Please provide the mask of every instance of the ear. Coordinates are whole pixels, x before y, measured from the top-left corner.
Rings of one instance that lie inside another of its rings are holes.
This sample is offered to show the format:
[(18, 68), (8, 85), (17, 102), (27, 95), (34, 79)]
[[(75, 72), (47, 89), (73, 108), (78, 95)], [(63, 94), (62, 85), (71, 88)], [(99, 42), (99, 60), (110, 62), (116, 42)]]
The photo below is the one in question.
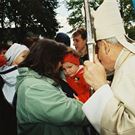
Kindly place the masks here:
[(107, 54), (107, 56), (110, 51), (111, 47), (109, 43), (104, 40), (102, 40), (104, 49), (106, 54)]

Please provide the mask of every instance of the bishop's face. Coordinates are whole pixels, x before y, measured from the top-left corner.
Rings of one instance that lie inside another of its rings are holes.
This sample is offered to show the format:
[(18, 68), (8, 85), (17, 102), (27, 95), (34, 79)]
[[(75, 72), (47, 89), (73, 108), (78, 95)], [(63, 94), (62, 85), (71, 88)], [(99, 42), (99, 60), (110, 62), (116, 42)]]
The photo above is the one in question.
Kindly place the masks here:
[(115, 60), (114, 59), (114, 54), (111, 47), (113, 46), (108, 43), (109, 42), (103, 41), (98, 41), (97, 44), (98, 50), (97, 51), (98, 57), (101, 63), (104, 67), (106, 69), (107, 73), (109, 73), (113, 71), (114, 71)]

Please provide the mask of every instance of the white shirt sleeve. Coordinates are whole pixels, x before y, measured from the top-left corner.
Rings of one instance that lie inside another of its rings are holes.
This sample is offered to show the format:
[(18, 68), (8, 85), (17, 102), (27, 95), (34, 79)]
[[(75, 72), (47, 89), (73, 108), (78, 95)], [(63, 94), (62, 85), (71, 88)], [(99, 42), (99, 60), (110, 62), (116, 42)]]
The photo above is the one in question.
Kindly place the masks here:
[(111, 88), (108, 84), (106, 84), (104, 85), (97, 90), (87, 101), (83, 104), (82, 109), (86, 116), (90, 122), (95, 128), (100, 134), (101, 123), (102, 115), (104, 111), (104, 109), (109, 100), (113, 95)]

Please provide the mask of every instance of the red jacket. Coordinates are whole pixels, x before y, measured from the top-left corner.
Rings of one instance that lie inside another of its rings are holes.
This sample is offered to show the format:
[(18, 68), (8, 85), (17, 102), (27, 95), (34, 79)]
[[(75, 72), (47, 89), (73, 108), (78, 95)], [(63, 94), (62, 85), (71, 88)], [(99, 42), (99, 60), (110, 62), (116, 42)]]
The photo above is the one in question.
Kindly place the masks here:
[(79, 99), (79, 100), (83, 102), (83, 103), (87, 101), (87, 100), (90, 96), (90, 87), (85, 81), (83, 77), (83, 68), (81, 68), (74, 76), (70, 77), (66, 77), (66, 80), (67, 82), (74, 91), (76, 92)]

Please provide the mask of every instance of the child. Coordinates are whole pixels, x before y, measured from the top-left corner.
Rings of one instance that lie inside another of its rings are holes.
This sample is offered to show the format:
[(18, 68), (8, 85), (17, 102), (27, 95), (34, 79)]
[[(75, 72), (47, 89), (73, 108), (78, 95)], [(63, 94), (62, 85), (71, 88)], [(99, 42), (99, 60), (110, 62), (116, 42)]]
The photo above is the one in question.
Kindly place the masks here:
[(4, 81), (5, 82), (3, 87), (2, 90), (4, 94), (5, 97), (10, 104), (12, 104), (13, 99), (15, 92), (16, 76), (19, 74), (17, 69), (17, 65), (23, 61), (25, 59), (29, 52), (29, 50), (25, 45), (21, 45), (17, 43), (15, 43), (6, 51), (5, 56), (7, 60), (6, 66), (5, 64), (2, 68), (1, 66), (1, 74), (0, 74)]
[(79, 58), (79, 57), (75, 51), (71, 51), (65, 55), (62, 63), (64, 65), (62, 65), (65, 76), (65, 78), (70, 87), (74, 90), (78, 97), (80, 101), (84, 102), (83, 103), (87, 101), (87, 100), (90, 96), (90, 87), (85, 81), (83, 77), (83, 65), (80, 65)]
[(0, 96), (0, 121), (1, 119), (0, 124), (2, 125), (0, 128), (0, 134), (4, 134), (7, 135), (12, 134), (17, 135), (17, 127), (16, 112), (15, 108), (13, 106), (13, 100), (15, 103), (16, 99), (15, 92), (16, 92), (15, 88), (16, 84), (16, 78), (19, 74), (17, 67), (18, 64), (24, 60), (29, 52), (29, 50), (26, 46), (15, 43), (6, 51), (5, 56), (1, 57), (0, 58), (0, 65), (1, 63), (0, 72), (0, 89), (1, 87)]

